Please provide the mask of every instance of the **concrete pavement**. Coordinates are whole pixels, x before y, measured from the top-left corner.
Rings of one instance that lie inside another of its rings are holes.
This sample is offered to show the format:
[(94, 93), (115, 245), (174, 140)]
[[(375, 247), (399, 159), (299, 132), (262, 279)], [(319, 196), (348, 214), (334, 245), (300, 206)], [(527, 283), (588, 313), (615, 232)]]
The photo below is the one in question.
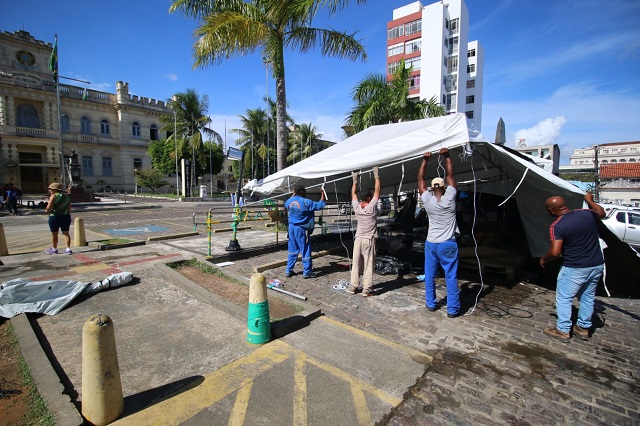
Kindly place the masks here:
[[(82, 400), (80, 353), (82, 323), (94, 313), (108, 313), (114, 321), (125, 400), (125, 414), (118, 424), (139, 424), (141, 417), (154, 424), (349, 424), (640, 424), (640, 357), (640, 303), (636, 300), (598, 297), (592, 338), (587, 342), (574, 339), (567, 345), (542, 335), (542, 329), (555, 323), (553, 286), (525, 281), (509, 282), (498, 276), (482, 276), (485, 288), (482, 292), (477, 272), (460, 276), (464, 316), (449, 320), (444, 309), (431, 313), (424, 308), (423, 285), (410, 273), (403, 277), (375, 275), (376, 297), (353, 296), (340, 289), (349, 278), (348, 243), (337, 240), (316, 242), (313, 253), (327, 249), (329, 254), (314, 259), (314, 268), (321, 276), (313, 280), (285, 277), (282, 262), (287, 256), (281, 244), (263, 252), (257, 248), (274, 238), (271, 232), (254, 230), (237, 234), (247, 256), (224, 253), (230, 234), (216, 235), (212, 262), (231, 261), (222, 271), (245, 281), (257, 267), (268, 277), (281, 279), (286, 290), (306, 296), (305, 312), (321, 311), (325, 316), (311, 321), (310, 325), (256, 349), (243, 343), (246, 321), (241, 311), (231, 312), (197, 296), (163, 272), (165, 262), (201, 256), (206, 253), (206, 236), (154, 242), (143, 246), (107, 251), (80, 249), (75, 256), (51, 256), (35, 253), (5, 257), (0, 274), (2, 281), (15, 277), (39, 279), (58, 275), (81, 281), (94, 281), (115, 270), (131, 270), (140, 282), (81, 299), (55, 316), (30, 316), (32, 325), (48, 353), (68, 395), (61, 395), (58, 387), (46, 388), (45, 379), (37, 384), (48, 401), (60, 396), (78, 404)], [(61, 424), (78, 424), (61, 414), (60, 404), (51, 403)], [(32, 354), (36, 345), (21, 334), (21, 348)], [(438, 287), (438, 296), (444, 297), (444, 288)]]

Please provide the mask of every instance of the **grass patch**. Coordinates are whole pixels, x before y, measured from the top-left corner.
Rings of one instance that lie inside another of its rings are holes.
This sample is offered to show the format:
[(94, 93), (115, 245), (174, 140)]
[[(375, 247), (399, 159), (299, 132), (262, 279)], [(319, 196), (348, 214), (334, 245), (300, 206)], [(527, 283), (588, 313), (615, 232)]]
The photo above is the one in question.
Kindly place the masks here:
[(111, 239), (96, 241), (97, 243), (105, 245), (113, 245), (126, 244), (131, 243), (137, 241), (127, 239), (119, 238), (113, 238)]
[(28, 366), (21, 353), (19, 347), (19, 342), (10, 323), (8, 329), (11, 340), (11, 345), (18, 357), (19, 367), (19, 371), (23, 379), (24, 384), (28, 388), (29, 402), (29, 409), (24, 420), (26, 425), (34, 425), (55, 426), (55, 421), (44, 400), (39, 393)]
[(167, 263), (166, 265), (171, 268), (175, 270), (185, 267), (193, 267), (197, 268), (202, 272), (206, 274), (213, 275), (217, 277), (223, 278), (231, 282), (247, 287), (246, 283), (237, 280), (225, 274), (218, 269), (210, 265), (205, 264), (200, 262), (197, 259), (193, 258), (192, 259), (186, 260)]

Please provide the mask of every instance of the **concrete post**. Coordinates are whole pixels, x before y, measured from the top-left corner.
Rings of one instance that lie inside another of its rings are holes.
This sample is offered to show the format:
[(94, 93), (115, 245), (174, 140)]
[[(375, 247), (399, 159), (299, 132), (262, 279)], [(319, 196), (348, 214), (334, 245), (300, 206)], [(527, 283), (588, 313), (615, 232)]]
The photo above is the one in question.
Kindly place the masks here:
[(0, 256), (6, 256), (9, 254), (5, 236), (3, 224), (0, 224)]
[(113, 422), (122, 414), (124, 406), (113, 324), (109, 316), (102, 314), (98, 314), (87, 319), (83, 326), (82, 347), (82, 415), (92, 424), (98, 426), (106, 425)]
[(251, 344), (263, 344), (271, 341), (271, 330), (269, 308), (267, 294), (266, 277), (260, 273), (256, 273), (251, 276), (250, 283), (248, 311), (248, 323), (247, 342)]
[(73, 247), (82, 247), (88, 245), (85, 237), (84, 222), (82, 218), (76, 217), (74, 221), (74, 236)]

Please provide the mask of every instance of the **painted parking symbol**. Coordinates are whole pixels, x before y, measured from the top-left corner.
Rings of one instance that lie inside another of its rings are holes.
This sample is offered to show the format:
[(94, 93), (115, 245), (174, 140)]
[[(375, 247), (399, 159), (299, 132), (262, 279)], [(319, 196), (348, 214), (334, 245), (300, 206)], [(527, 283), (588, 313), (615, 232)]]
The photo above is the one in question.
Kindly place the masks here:
[(128, 235), (149, 233), (166, 231), (170, 229), (162, 227), (150, 225), (146, 225), (144, 226), (135, 227), (129, 228), (125, 228), (105, 230), (104, 232), (114, 235)]

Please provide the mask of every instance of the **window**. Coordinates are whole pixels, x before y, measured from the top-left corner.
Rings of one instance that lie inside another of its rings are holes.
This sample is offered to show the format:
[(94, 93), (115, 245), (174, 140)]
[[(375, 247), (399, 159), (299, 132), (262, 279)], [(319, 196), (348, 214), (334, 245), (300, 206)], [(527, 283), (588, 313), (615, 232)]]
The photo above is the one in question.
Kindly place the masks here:
[(474, 102), (474, 95), (469, 95), (471, 96), (466, 96), (466, 104), (473, 104)]
[(233, 170), (233, 166), (228, 166), (228, 172), (232, 172)]
[(397, 45), (390, 46), (388, 49), (388, 56), (390, 57), (396, 55), (402, 54), (403, 52), (403, 45), (401, 44), (395, 44)]
[(19, 127), (36, 128), (40, 128), (40, 125), (38, 113), (34, 105), (28, 104), (20, 104), (17, 108), (17, 115), (16, 120), (18, 128)]
[(133, 165), (136, 170), (142, 169), (142, 158), (134, 158), (133, 161)]
[(620, 153), (626, 153), (627, 149), (626, 151), (626, 148), (622, 148), (621, 150), (620, 148)]
[(476, 55), (476, 50), (474, 49), (470, 49), (467, 56), (470, 57), (475, 57)]
[(625, 223), (626, 218), (625, 217), (625, 212), (618, 212), (616, 216), (616, 220), (621, 223)]
[(64, 114), (62, 114), (60, 119), (61, 121), (61, 131), (64, 133), (70, 133), (70, 120), (68, 115)]
[(91, 123), (90, 119), (86, 116), (81, 117), (81, 133), (86, 134), (91, 134)]
[(112, 159), (112, 157), (102, 157), (102, 162), (103, 176), (113, 176)]
[(420, 74), (418, 74), (416, 75), (410, 76), (408, 80), (409, 85), (409, 89), (412, 90), (416, 89), (420, 87)]
[(448, 61), (448, 65), (447, 69), (449, 73), (454, 73), (458, 71), (458, 56), (451, 56)]
[(150, 127), (150, 140), (158, 140), (158, 129), (156, 125), (154, 124), (153, 123)]
[(634, 225), (640, 225), (640, 214), (630, 213), (629, 214), (629, 224)]
[(106, 119), (102, 119), (100, 124), (101, 134), (103, 136), (109, 136), (110, 134), (110, 130), (109, 123)]
[(417, 33), (421, 31), (421, 25), (422, 23), (420, 18), (419, 20), (413, 21), (406, 24), (405, 25), (405, 35), (409, 35)]
[(472, 119), (474, 118), (474, 111), (466, 111), (465, 114), (467, 117), (467, 118)]
[(140, 138), (140, 126), (138, 122), (134, 122), (132, 125), (132, 134), (133, 138)]
[(405, 59), (405, 68), (413, 67), (413, 70), (419, 70), (421, 67), (421, 59), (420, 57), (417, 57), (413, 58)]
[(400, 64), (399, 60), (388, 64), (388, 69), (387, 73), (390, 74), (394, 74), (397, 70)]
[(475, 79), (470, 79), (472, 80), (467, 80), (466, 84), (466, 88), (468, 89), (475, 88)]
[(448, 53), (451, 54), (457, 54), (458, 52), (458, 37), (451, 37), (453, 38), (449, 39), (448, 48)]
[(455, 18), (457, 19), (452, 19), (450, 22), (450, 31), (453, 35), (454, 34), (458, 33), (459, 27), (459, 18)]
[(83, 154), (82, 159), (82, 174), (85, 176), (92, 176), (94, 175), (93, 168), (93, 163), (92, 156), (84, 156)]
[(421, 41), (422, 40), (418, 39), (406, 43), (405, 46), (405, 54), (409, 54), (422, 51), (421, 50)]
[(388, 30), (388, 39), (391, 39), (399, 37), (404, 35), (404, 24), (400, 26), (394, 27)]
[(637, 152), (637, 148), (633, 147), (631, 149), (630, 147), (630, 152)]
[(468, 64), (467, 67), (467, 73), (471, 73), (475, 72), (475, 64)]

